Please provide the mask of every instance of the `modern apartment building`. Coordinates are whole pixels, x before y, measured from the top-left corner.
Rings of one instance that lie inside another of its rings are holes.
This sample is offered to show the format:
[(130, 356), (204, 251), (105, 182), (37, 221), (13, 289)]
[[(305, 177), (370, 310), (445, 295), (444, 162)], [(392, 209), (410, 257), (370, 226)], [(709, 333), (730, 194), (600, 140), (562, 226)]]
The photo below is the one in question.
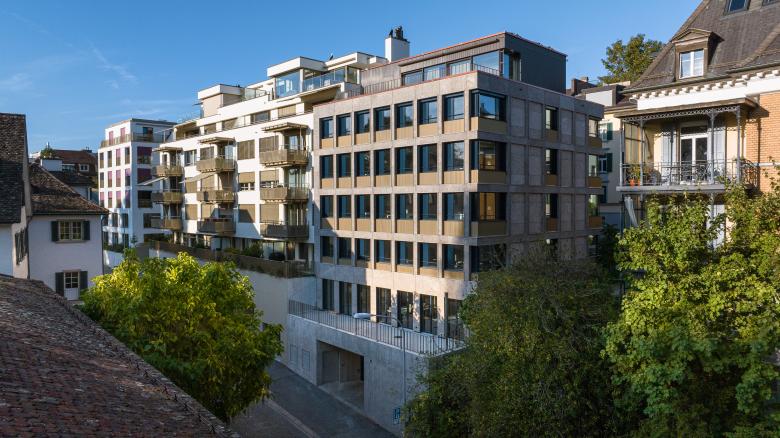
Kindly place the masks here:
[(755, 189), (767, 189), (771, 183), (762, 173), (772, 171), (772, 160), (780, 156), (780, 138), (777, 133), (780, 122), (780, 39), (778, 31), (780, 20), (780, 1), (704, 0), (663, 48), (642, 76), (623, 92), (636, 104), (614, 112), (622, 121), (622, 158), (617, 189), (623, 196), (626, 213), (635, 224), (644, 214), (643, 203), (648, 195), (700, 194), (712, 200), (712, 215), (723, 211), (724, 181), (731, 180)]
[(152, 179), (152, 151), (162, 141), (164, 133), (174, 125), (172, 122), (138, 119), (133, 118), (112, 124), (105, 129), (105, 135), (98, 152), (98, 181), (100, 205), (109, 210), (102, 228), (102, 240), (106, 245), (127, 247), (145, 241), (148, 234), (159, 234), (160, 230), (152, 227), (152, 220), (159, 215), (152, 201), (152, 186), (142, 184)]
[[(585, 257), (602, 224), (597, 208), (602, 179), (588, 170), (602, 152), (598, 128), (603, 106), (564, 95), (565, 55), (510, 33), (499, 33), (457, 45), (371, 67), (360, 73), (360, 85), (340, 99), (314, 106), (312, 194), (313, 237), (317, 292), (314, 303), (291, 300), (286, 332), (285, 363), (308, 380), (344, 398), (388, 430), (400, 432), (396, 414), (414, 389), (414, 374), (424, 369), (426, 355), (446, 353), (457, 347), (464, 334), (458, 315), (461, 300), (472, 290), (477, 273), (506, 264), (536, 243), (553, 244), (561, 257)], [(369, 321), (352, 318), (355, 313), (371, 315)]]

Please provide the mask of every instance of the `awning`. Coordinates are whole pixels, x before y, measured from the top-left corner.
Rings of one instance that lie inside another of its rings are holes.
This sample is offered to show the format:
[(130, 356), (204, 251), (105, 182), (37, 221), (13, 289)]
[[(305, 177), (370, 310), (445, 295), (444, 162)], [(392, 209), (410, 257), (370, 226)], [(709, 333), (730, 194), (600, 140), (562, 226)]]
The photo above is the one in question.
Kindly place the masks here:
[(272, 125), (267, 126), (262, 128), (263, 131), (268, 132), (276, 132), (293, 129), (306, 129), (309, 127), (306, 125), (289, 122), (282, 122), (284, 123), (279, 123)]
[(183, 183), (187, 183), (196, 182), (214, 175), (216, 175), (216, 172), (204, 172), (206, 173), (201, 173), (193, 177), (188, 178), (183, 181)]
[(215, 136), (217, 137), (212, 137), (204, 139), (200, 139), (198, 143), (205, 144), (213, 144), (230, 143), (234, 142), (234, 138), (229, 137), (225, 137)]
[(151, 185), (156, 182), (160, 181), (168, 177), (158, 177), (139, 183), (138, 185), (142, 186), (146, 186)]

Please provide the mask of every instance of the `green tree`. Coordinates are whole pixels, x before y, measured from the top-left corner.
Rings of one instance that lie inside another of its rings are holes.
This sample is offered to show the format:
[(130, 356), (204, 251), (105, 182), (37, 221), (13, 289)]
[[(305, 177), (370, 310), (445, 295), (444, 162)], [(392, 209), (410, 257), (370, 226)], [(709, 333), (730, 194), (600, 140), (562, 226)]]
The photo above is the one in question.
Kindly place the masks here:
[[(640, 413), (634, 434), (640, 436), (776, 436), (780, 426), (777, 399), (772, 390), (778, 379), (777, 353), (780, 348), (780, 274), (780, 196), (777, 191), (752, 199), (743, 189), (734, 187), (728, 191), (726, 213), (713, 219), (709, 217), (707, 200), (692, 198), (679, 199), (665, 205), (655, 202), (648, 205), (646, 222), (639, 227), (627, 230), (619, 243), (618, 260), (620, 268), (630, 276), (620, 318), (608, 327), (605, 354), (611, 364), (615, 383), (621, 390), (620, 404), (625, 411)], [(713, 245), (727, 224), (728, 232), (722, 244)]]
[(649, 39), (645, 40), (645, 34), (638, 34), (630, 38), (626, 45), (621, 38), (606, 48), (606, 58), (601, 61), (609, 74), (598, 78), (603, 83), (610, 83), (637, 80), (650, 64), (655, 56), (663, 47), (663, 43), (659, 41)]
[(239, 274), (231, 263), (208, 263), (201, 266), (194, 258), (184, 253), (170, 259), (150, 258), (140, 261), (132, 250), (127, 250), (125, 260), (110, 274), (97, 277), (94, 286), (84, 296), (83, 310), (96, 321), (219, 417), (226, 420), (241, 412), (246, 406), (268, 395), (270, 378), (265, 369), (283, 350), (280, 338), (281, 326), (268, 324), (261, 330), (261, 312), (255, 309), (252, 286), (247, 278)]
[(407, 434), (414, 436), (601, 436), (619, 431), (619, 419), (613, 407), (609, 370), (599, 353), (604, 348), (602, 332), (607, 322), (616, 319), (617, 299), (611, 292), (612, 288), (596, 264), (589, 260), (561, 261), (540, 250), (503, 269), (480, 274), (475, 291), (466, 298), (461, 315), (470, 332), (466, 348), (452, 357), (437, 361), (423, 380), (424, 389), (408, 406)]

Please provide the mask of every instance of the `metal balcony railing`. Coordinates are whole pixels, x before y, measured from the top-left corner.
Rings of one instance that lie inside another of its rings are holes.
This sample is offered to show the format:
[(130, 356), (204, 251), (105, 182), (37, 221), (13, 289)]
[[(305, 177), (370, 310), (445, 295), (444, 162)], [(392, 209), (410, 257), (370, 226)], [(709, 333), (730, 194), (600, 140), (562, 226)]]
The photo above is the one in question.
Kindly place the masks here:
[(260, 163), (266, 166), (285, 166), (304, 165), (308, 164), (309, 158), (309, 151), (302, 148), (299, 149), (294, 146), (281, 146), (274, 150), (260, 151), (259, 158)]
[(756, 165), (745, 159), (735, 159), (733, 160), (712, 160), (689, 162), (662, 162), (638, 164), (623, 164), (621, 168), (621, 185), (630, 187), (649, 186), (653, 187), (670, 186), (680, 186), (714, 184), (721, 184), (728, 181), (740, 181), (747, 185), (757, 185), (758, 171)]
[(148, 134), (138, 133), (131, 133), (123, 135), (110, 139), (106, 139), (101, 141), (100, 147), (112, 146), (133, 141), (141, 142), (160, 143), (164, 141), (165, 134), (161, 133)]
[(360, 337), (397, 348), (403, 348), (407, 351), (420, 355), (440, 355), (455, 351), (466, 346), (462, 340), (433, 335), (433, 334), (418, 332), (368, 320), (356, 319), (351, 315), (339, 314), (331, 311), (323, 310), (311, 305), (292, 300), (288, 300), (288, 311), (289, 315), (303, 318)]

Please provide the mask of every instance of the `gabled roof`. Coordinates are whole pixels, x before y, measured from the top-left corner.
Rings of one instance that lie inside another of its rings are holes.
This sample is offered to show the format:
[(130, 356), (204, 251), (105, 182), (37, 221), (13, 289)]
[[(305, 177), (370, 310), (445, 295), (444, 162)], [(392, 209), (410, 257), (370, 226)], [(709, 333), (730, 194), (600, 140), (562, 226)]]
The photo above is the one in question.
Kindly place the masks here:
[(30, 180), (33, 215), (97, 215), (108, 214), (107, 210), (87, 200), (38, 164), (30, 164)]
[(97, 161), (95, 153), (85, 150), (76, 150), (56, 149), (52, 149), (54, 156), (61, 159), (63, 163), (70, 164), (91, 164), (96, 167)]
[(146, 362), (41, 282), (0, 276), (0, 332), (2, 336), (2, 353), (0, 357), (0, 395), (0, 428), (5, 436), (181, 436), (237, 436), (212, 414)]
[(90, 177), (74, 171), (52, 171), (48, 171), (48, 172), (62, 182), (71, 187), (76, 186), (93, 186), (93, 179)]
[(26, 120), (25, 115), (0, 113), (0, 188), (0, 223), (17, 223), (21, 221), (21, 209), (24, 204), (24, 178), (23, 169), (27, 162), (26, 151)]
[(703, 0), (666, 45), (662, 49), (641, 77), (627, 91), (635, 91), (648, 88), (660, 88), (675, 84), (676, 53), (675, 48), (676, 43), (692, 38), (707, 37), (712, 38), (712, 42), (707, 69), (702, 77), (687, 79), (683, 83), (699, 82), (739, 74), (743, 71), (755, 68), (780, 65), (780, 3), (765, 5), (759, 0), (752, 0), (748, 11), (725, 14), (726, 2), (722, 0)]

